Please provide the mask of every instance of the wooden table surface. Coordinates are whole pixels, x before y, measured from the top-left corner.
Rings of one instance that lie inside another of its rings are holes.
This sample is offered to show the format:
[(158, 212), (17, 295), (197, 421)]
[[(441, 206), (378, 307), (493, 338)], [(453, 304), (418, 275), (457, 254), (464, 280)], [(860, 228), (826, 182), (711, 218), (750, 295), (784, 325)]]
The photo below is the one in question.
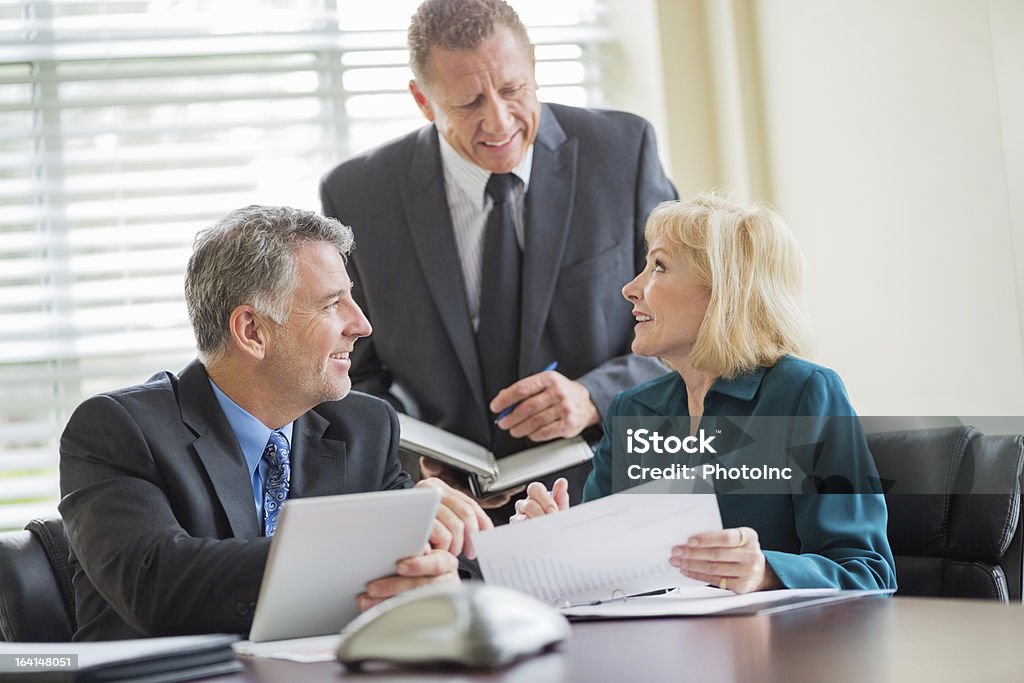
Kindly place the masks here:
[(465, 671), (422, 672), (409, 670), (366, 674), (347, 673), (339, 663), (299, 664), (275, 660), (245, 660), (245, 671), (223, 681), (326, 681), (344, 679), (395, 683), (399, 681), (495, 681), (522, 683), (557, 681), (649, 683), (662, 680), (715, 682), (752, 681), (849, 681), (933, 683), (939, 681), (1024, 681), (1024, 607), (980, 601), (904, 598), (869, 598), (763, 616), (669, 618), (575, 623), (572, 637), (560, 649), (495, 672)]

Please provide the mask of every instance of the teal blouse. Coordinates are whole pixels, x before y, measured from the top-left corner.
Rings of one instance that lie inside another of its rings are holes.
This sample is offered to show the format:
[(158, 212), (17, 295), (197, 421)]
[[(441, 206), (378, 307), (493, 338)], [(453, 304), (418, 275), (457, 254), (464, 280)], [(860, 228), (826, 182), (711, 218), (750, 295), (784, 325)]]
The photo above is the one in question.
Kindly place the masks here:
[[(880, 493), (857, 493), (717, 494), (724, 528), (747, 526), (756, 530), (768, 564), (787, 588), (894, 589), (896, 585), (894, 562), (886, 534), (887, 514), (884, 498)], [(727, 381), (718, 379), (705, 397), (704, 416), (855, 416), (841, 379), (833, 370), (787, 355), (775, 365)], [(591, 473), (584, 488), (583, 501), (612, 494), (612, 417), (688, 416), (686, 387), (678, 373), (672, 372), (616, 395), (604, 419), (605, 435), (596, 450)], [(842, 431), (842, 438), (821, 438), (822, 457), (830, 458), (855, 481), (874, 473), (874, 464), (860, 428)]]

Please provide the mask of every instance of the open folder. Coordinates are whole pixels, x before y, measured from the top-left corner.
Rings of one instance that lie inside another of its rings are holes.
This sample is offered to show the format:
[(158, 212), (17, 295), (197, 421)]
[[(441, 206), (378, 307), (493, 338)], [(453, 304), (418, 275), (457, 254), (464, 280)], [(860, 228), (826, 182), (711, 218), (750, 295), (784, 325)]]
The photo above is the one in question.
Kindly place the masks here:
[(547, 475), (590, 460), (594, 452), (582, 438), (559, 439), (498, 459), (484, 447), (476, 443), (404, 414), (399, 415), (401, 431), (400, 445), (401, 449), (437, 460), (468, 475), (470, 489), (475, 496), (481, 497), (531, 482)]

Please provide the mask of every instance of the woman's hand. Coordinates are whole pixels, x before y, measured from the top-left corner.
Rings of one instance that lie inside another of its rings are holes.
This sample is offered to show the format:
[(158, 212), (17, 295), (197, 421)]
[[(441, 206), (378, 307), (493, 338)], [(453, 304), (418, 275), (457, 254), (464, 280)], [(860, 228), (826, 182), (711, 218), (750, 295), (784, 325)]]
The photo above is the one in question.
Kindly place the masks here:
[(568, 492), (568, 481), (564, 478), (559, 478), (554, 483), (550, 492), (541, 482), (533, 482), (527, 488), (527, 497), (516, 501), (515, 506), (516, 513), (509, 518), (510, 523), (514, 523), (528, 519), (554, 513), (568, 508), (570, 504)]
[(749, 527), (735, 528), (697, 534), (689, 538), (686, 544), (673, 547), (669, 562), (687, 576), (739, 594), (782, 587), (781, 583), (767, 564), (759, 543), (757, 532)]

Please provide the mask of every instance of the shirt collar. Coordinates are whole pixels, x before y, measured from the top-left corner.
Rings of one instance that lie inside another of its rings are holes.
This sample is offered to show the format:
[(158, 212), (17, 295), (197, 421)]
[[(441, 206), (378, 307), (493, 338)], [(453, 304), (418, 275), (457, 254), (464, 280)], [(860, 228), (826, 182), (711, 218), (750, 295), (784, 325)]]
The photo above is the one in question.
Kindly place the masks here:
[[(259, 464), (271, 433), (273, 431), (227, 396), (211, 379), (210, 383), (217, 400), (227, 419), (237, 439), (251, 474)], [(283, 434), (291, 445), (294, 421), (277, 430)]]
[(711, 390), (728, 396), (747, 401), (753, 400), (767, 371), (766, 367), (761, 366), (751, 372), (740, 375), (730, 380), (720, 378), (712, 385)]
[[(446, 181), (455, 185), (470, 199), (478, 210), (483, 211), (486, 205), (486, 188), (491, 172), (462, 157), (448, 142), (442, 134), (438, 131), (442, 164)], [(512, 171), (523, 183), (524, 194), (528, 188), (531, 174), (534, 145), (532, 143), (524, 155), (522, 160)]]
[[(666, 406), (678, 406), (684, 413), (687, 409), (686, 388), (679, 373), (673, 372), (652, 382), (649, 390), (637, 394), (634, 399), (654, 411), (664, 411)], [(718, 393), (741, 400), (750, 401), (754, 399), (767, 371), (767, 367), (759, 367), (751, 372), (740, 375), (730, 380), (719, 378), (712, 385), (708, 393)]]

